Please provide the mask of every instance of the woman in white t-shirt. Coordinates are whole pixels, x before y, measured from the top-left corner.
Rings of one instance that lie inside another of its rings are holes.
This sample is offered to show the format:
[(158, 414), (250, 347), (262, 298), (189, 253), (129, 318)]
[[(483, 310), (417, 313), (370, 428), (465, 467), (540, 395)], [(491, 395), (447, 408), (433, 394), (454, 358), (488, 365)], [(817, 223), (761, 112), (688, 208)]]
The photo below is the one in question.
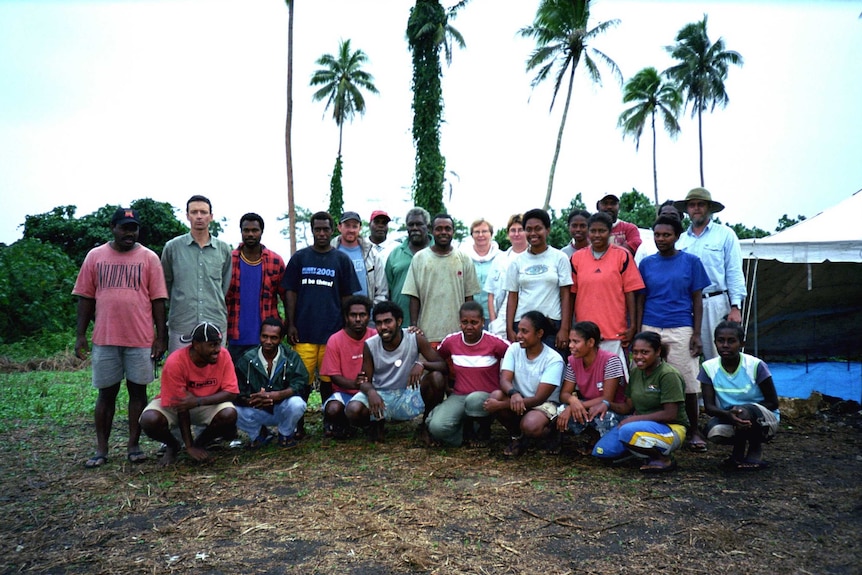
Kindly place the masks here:
[(550, 218), (546, 210), (534, 209), (524, 213), (524, 228), (529, 246), (528, 250), (511, 263), (506, 278), (506, 288), (508, 292), (507, 311), (507, 336), (510, 341), (516, 341), (517, 323), (526, 312), (533, 310), (540, 311), (553, 323), (553, 329), (545, 331), (544, 342), (559, 352), (563, 358), (568, 356), (569, 330), (572, 316), (570, 287), (573, 283), (570, 262), (562, 252), (548, 245), (547, 241), (550, 230)]
[(551, 424), (557, 413), (564, 363), (560, 355), (542, 341), (543, 335), (549, 328), (549, 320), (539, 311), (529, 311), (523, 315), (518, 326), (518, 343), (510, 345), (502, 361), (500, 375), (500, 389), (493, 391), (483, 406), (486, 411), (495, 416), (510, 433), (511, 440), (503, 454), (507, 456), (517, 456), (525, 452), (527, 438), (548, 440), (548, 451), (559, 452), (559, 432)]

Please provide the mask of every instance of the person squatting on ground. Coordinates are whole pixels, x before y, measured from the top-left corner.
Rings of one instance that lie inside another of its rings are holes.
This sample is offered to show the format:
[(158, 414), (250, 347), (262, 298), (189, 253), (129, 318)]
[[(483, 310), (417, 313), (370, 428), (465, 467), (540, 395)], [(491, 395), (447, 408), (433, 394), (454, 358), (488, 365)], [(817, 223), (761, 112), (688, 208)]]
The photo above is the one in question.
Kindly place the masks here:
[[(140, 418), (141, 429), (152, 439), (165, 444), (166, 449), (158, 464), (165, 466), (175, 463), (181, 446), (170, 430), (178, 428), (188, 454), (196, 461), (205, 461), (209, 456), (205, 447), (217, 438), (231, 439), (236, 436), (237, 412), (232, 402), (239, 393), (235, 369), (228, 352), (221, 344), (223, 337), (221, 332), (213, 323), (201, 322), (187, 335), (180, 339), (181, 344), (192, 344), (169, 355), (162, 372), (160, 394), (149, 403)], [(196, 438), (192, 436), (192, 425), (206, 427)]]
[(493, 416), (485, 410), (484, 403), (491, 393), (499, 388), (500, 363), (509, 347), (509, 342), (483, 330), (484, 320), (483, 311), (479, 302), (471, 301), (461, 304), (460, 315), (461, 331), (449, 335), (443, 339), (437, 350), (441, 357), (450, 364), (450, 381), (455, 380), (447, 398), (429, 413), (427, 423), (429, 433), (433, 439), (446, 445), (459, 446), (464, 443), (472, 447), (488, 447), (490, 440)]
[(618, 459), (629, 453), (649, 459), (639, 470), (646, 473), (658, 473), (671, 471), (677, 467), (671, 453), (679, 448), (685, 438), (688, 422), (684, 407), (684, 384), (681, 376), (677, 370), (663, 360), (666, 352), (663, 348), (660, 336), (654, 332), (642, 332), (634, 336), (631, 354), (635, 368), (631, 370), (631, 377), (625, 388), (627, 411), (632, 413), (598, 440), (593, 450), (593, 456), (605, 459)]
[(271, 317), (264, 320), (260, 329), (259, 346), (246, 351), (234, 365), (238, 381), (239, 394), (234, 402), (237, 413), (237, 427), (251, 438), (250, 447), (255, 448), (268, 443), (276, 436), (270, 433), (267, 426), (277, 427), (278, 446), (289, 448), (298, 445), (295, 435), (298, 422), (305, 412), (308, 392), (308, 373), (298, 354), (282, 343), (283, 325), (279, 318)]
[(129, 433), (126, 456), (131, 463), (140, 463), (147, 459), (139, 444), (141, 431), (138, 420), (147, 403), (146, 387), (154, 378), (154, 362), (161, 358), (167, 347), (167, 336), (165, 302), (168, 294), (158, 255), (137, 242), (140, 229), (140, 219), (136, 210), (120, 208), (113, 214), (110, 224), (113, 240), (90, 251), (83, 262), (72, 293), (78, 297), (75, 354), (79, 359), (86, 359), (88, 351), (86, 333), (90, 322), (94, 320), (92, 363), (92, 384), (99, 390), (94, 412), (97, 445), (95, 455), (84, 463), (87, 468), (99, 467), (108, 462), (109, 439), (121, 382), (125, 376), (128, 393)]
[(492, 392), (484, 405), (486, 411), (494, 415), (510, 434), (511, 441), (504, 451), (505, 456), (519, 456), (526, 450), (528, 439), (547, 439), (546, 449), (552, 453), (559, 453), (559, 432), (551, 424), (557, 413), (564, 363), (559, 353), (542, 341), (545, 333), (554, 329), (549, 320), (540, 312), (532, 310), (523, 314), (518, 324), (517, 343), (511, 344), (504, 357), (501, 368), (499, 389)]
[(352, 430), (345, 413), (346, 406), (359, 389), (356, 379), (363, 366), (363, 353), (365, 341), (377, 334), (376, 330), (368, 327), (371, 318), (372, 302), (369, 298), (362, 296), (351, 296), (344, 303), (344, 319), (345, 327), (329, 337), (320, 371), (321, 375), (329, 378), (332, 385), (332, 394), (323, 405), (323, 422), (324, 436), (339, 439), (345, 439), (351, 436)]
[(627, 413), (624, 388), (626, 382), (622, 362), (616, 354), (600, 349), (601, 335), (598, 326), (592, 322), (585, 321), (574, 324), (570, 333), (570, 355), (565, 369), (560, 396), (561, 405), (558, 410), (557, 427), (561, 432), (568, 431), (576, 435), (587, 433), (590, 437), (589, 448), (583, 455), (589, 454), (598, 439), (621, 421), (620, 413)]
[(378, 334), (365, 341), (363, 352), (363, 367), (356, 380), (360, 390), (348, 403), (345, 411), (350, 424), (367, 429), (370, 441), (382, 441), (384, 434), (384, 421), (408, 421), (424, 413), (421, 431), (427, 438), (427, 429), (424, 422), (429, 412), (443, 400), (447, 370), (446, 363), (423, 335), (402, 328), (403, 316), (401, 308), (395, 302), (388, 301), (375, 304), (372, 314)]
[(744, 331), (741, 325), (735, 322), (723, 321), (716, 327), (714, 338), (719, 356), (703, 363), (698, 378), (702, 384), (705, 412), (712, 416), (706, 427), (707, 438), (717, 444), (732, 445), (732, 453), (724, 463), (724, 467), (735, 470), (758, 470), (768, 465), (763, 459), (762, 444), (773, 439), (777, 431), (780, 417), (778, 400), (771, 374), (765, 362), (740, 351), (744, 343)]
[(659, 253), (645, 257), (639, 267), (646, 288), (638, 293), (638, 331), (650, 331), (658, 333), (668, 351), (667, 361), (680, 372), (684, 379), (686, 390), (685, 407), (690, 426), (686, 446), (692, 452), (705, 452), (708, 448), (698, 429), (700, 385), (698, 381), (699, 358), (703, 348), (701, 335), (702, 313), (702, 290), (711, 283), (699, 258), (689, 253), (677, 250), (675, 245), (683, 231), (674, 209), (674, 216), (659, 216), (653, 226), (654, 241)]

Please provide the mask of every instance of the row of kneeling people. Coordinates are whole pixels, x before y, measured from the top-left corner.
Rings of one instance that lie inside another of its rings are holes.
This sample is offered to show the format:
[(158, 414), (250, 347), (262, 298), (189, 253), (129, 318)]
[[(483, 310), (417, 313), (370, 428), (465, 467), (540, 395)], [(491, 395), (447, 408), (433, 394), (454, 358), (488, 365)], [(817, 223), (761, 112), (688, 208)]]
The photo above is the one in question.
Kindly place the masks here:
[[(604, 459), (643, 457), (642, 472), (657, 473), (676, 469), (673, 453), (683, 445), (690, 425), (684, 408), (685, 386), (679, 372), (667, 362), (660, 334), (641, 330), (632, 340), (629, 376), (618, 355), (600, 349), (601, 334), (595, 322), (578, 322), (571, 328), (567, 359), (542, 340), (552, 325), (540, 311), (525, 312), (517, 326), (516, 343), (510, 343), (484, 329), (483, 309), (476, 302), (465, 302), (460, 309), (460, 331), (447, 336), (438, 344), (431, 343), (418, 328), (403, 328), (403, 311), (389, 300), (374, 305), (365, 297), (355, 295), (344, 302), (345, 327), (329, 339), (320, 371), (324, 434), (337, 439), (350, 437), (356, 428), (365, 429), (371, 441), (383, 440), (385, 422), (421, 419), (419, 431), (427, 445), (488, 447), (496, 419), (511, 437), (502, 454), (517, 457), (535, 442), (549, 453), (559, 453), (562, 433), (586, 434), (593, 456)], [(184, 338), (192, 344), (170, 355), (163, 368), (161, 394), (150, 402), (139, 419), (144, 433), (167, 446), (160, 463), (173, 464), (183, 443), (193, 460), (207, 459), (206, 446), (217, 438), (234, 438), (237, 429), (248, 436), (248, 448), (258, 448), (275, 440), (281, 447), (294, 447), (304, 433), (302, 423), (309, 391), (307, 370), (298, 354), (283, 342), (283, 326), (276, 317), (262, 323), (259, 346), (245, 352), (234, 365), (215, 326), (204, 321)], [(735, 469), (757, 469), (764, 466), (762, 446), (775, 435), (779, 419), (777, 396), (767, 365), (759, 359), (741, 352), (744, 332), (738, 323), (724, 322), (714, 330), (719, 357), (702, 363), (699, 374), (706, 414), (710, 416), (702, 433), (713, 442), (733, 446), (725, 464)], [(194, 425), (203, 428), (194, 438)]]

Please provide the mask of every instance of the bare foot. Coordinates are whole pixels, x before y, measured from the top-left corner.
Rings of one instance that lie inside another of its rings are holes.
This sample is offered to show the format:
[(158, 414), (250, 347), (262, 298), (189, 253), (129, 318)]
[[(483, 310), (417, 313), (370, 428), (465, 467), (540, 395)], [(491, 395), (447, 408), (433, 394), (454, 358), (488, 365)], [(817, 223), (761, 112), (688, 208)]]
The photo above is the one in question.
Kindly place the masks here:
[(162, 457), (158, 461), (158, 466), (164, 467), (169, 466), (175, 464), (177, 460), (178, 450), (169, 446), (167, 446)]

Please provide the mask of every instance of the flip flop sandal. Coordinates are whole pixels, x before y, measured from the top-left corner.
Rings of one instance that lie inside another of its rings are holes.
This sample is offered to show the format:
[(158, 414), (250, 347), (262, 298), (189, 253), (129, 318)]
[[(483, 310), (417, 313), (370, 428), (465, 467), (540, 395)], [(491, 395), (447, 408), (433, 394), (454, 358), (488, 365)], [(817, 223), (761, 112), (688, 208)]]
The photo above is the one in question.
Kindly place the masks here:
[(770, 465), (764, 461), (753, 461), (747, 459), (737, 463), (736, 469), (742, 471), (752, 471), (761, 470), (766, 468)]
[(695, 453), (704, 453), (708, 451), (708, 447), (706, 442), (702, 441), (689, 441), (686, 445), (688, 451)]
[(94, 469), (105, 465), (109, 461), (105, 455), (100, 455), (96, 454), (84, 463), (84, 467), (88, 469)]

